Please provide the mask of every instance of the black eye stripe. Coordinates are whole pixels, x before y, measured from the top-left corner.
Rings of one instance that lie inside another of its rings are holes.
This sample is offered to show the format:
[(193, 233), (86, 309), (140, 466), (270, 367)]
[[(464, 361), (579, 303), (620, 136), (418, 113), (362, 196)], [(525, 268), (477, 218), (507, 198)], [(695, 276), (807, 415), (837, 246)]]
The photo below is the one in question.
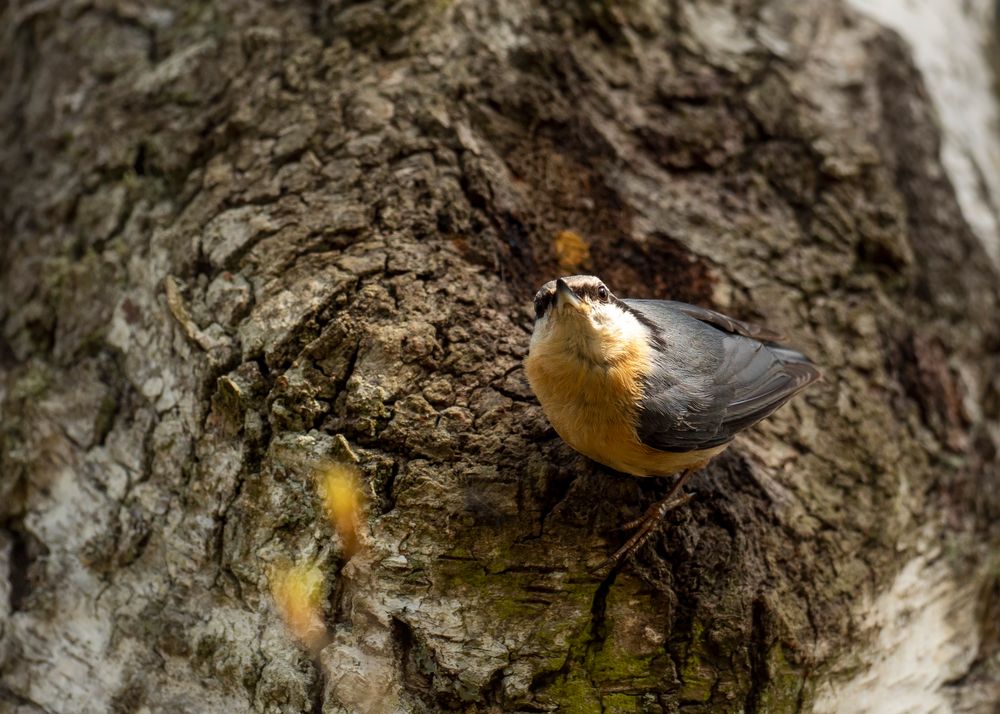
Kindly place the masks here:
[(538, 293), (534, 300), (536, 319), (541, 318), (545, 313), (552, 302), (554, 293), (550, 292), (544, 294)]
[[(588, 300), (593, 303), (599, 302), (612, 303), (617, 303), (617, 298), (601, 283), (590, 283), (585, 285), (573, 286), (573, 291), (581, 298)], [(536, 319), (540, 319), (554, 303), (556, 292), (553, 288), (545, 291), (541, 290), (534, 296), (534, 303)]]

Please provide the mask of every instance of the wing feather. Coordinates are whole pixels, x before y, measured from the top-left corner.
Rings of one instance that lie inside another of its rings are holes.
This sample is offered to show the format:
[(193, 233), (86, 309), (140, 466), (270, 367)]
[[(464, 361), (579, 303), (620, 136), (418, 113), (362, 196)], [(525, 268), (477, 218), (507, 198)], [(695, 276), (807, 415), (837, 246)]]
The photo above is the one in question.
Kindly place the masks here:
[(665, 313), (680, 313), (705, 323), (712, 325), (732, 334), (737, 334), (759, 340), (766, 343), (780, 343), (785, 339), (781, 334), (763, 326), (734, 319), (716, 311), (706, 308), (676, 301), (652, 300), (626, 300), (625, 302), (648, 314), (653, 315)]
[(820, 373), (807, 357), (796, 351), (773, 343), (778, 333), (729, 318), (713, 311), (670, 301), (626, 300), (627, 307), (641, 315), (658, 333), (665, 347), (647, 382), (638, 428), (640, 440), (658, 450), (681, 452), (711, 448), (728, 442), (740, 431), (751, 426), (772, 413), (809, 384), (820, 378)]

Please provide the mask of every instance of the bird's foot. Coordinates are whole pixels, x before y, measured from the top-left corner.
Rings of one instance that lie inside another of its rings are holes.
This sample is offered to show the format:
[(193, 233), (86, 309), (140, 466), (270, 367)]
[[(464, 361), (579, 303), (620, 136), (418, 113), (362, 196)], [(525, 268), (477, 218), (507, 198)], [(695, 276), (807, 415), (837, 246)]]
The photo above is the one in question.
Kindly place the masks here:
[(648, 522), (653, 522), (654, 524), (662, 519), (670, 511), (676, 508), (684, 505), (693, 498), (693, 494), (674, 494), (666, 498), (651, 505), (642, 516), (627, 522), (621, 526), (621, 530), (626, 531), (631, 531)]
[(621, 529), (626, 530), (637, 529), (635, 533), (612, 555), (593, 568), (592, 571), (602, 570), (609, 565), (613, 567), (626, 557), (632, 554), (645, 543), (658, 527), (666, 513), (689, 502), (694, 494), (676, 494), (672, 491), (662, 500), (651, 505), (642, 517), (626, 523)]

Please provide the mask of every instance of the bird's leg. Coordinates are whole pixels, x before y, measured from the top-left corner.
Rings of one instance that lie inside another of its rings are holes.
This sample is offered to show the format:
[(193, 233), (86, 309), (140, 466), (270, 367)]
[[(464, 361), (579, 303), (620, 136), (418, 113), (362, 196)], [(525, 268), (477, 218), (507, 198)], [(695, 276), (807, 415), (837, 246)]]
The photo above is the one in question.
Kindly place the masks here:
[(694, 472), (692, 468), (681, 473), (666, 495), (660, 500), (650, 506), (643, 516), (628, 522), (622, 526), (622, 530), (631, 530), (651, 520), (657, 522), (663, 518), (668, 511), (689, 501), (691, 496), (675, 496), (684, 484)]
[(624, 529), (639, 528), (618, 551), (597, 566), (592, 570), (600, 570), (609, 565), (615, 565), (643, 545), (654, 532), (667, 512), (685, 504), (692, 499), (693, 494), (683, 494), (677, 495), (684, 484), (693, 473), (695, 469), (688, 469), (679, 476), (664, 498), (651, 505), (642, 517), (625, 524)]

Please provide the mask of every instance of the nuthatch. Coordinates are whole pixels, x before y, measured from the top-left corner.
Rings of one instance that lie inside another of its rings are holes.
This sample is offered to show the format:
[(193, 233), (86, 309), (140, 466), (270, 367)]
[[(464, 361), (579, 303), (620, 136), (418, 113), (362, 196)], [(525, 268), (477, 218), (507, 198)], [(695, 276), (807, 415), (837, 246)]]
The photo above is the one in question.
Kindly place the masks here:
[(525, 366), (529, 382), (554, 430), (575, 450), (613, 469), (636, 476), (659, 476), (681, 473), (664, 498), (626, 528), (639, 526), (635, 534), (598, 568), (620, 560), (644, 543), (666, 512), (691, 499), (678, 494), (687, 478), (728, 446), (736, 434), (762, 420), (821, 375), (804, 354), (775, 344), (781, 337), (767, 329), (738, 321), (711, 310), (675, 301), (618, 299), (598, 277), (581, 275), (562, 278), (545, 284), (534, 297), (536, 319)]

